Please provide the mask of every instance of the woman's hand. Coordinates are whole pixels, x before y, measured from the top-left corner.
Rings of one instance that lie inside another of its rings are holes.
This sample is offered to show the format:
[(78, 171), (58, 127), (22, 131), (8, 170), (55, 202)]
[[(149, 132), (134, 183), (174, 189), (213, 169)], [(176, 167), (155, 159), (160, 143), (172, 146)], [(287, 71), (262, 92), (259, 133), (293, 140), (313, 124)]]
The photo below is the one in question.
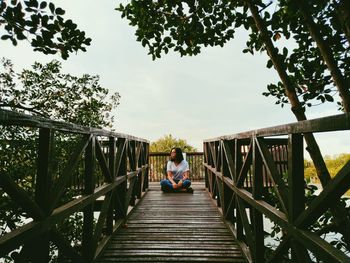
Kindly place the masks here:
[(187, 180), (189, 177), (189, 171), (185, 171), (187, 172), (184, 172), (183, 176), (182, 181)]
[(181, 188), (183, 184), (183, 181), (181, 179), (178, 183), (178, 187), (180, 187)]

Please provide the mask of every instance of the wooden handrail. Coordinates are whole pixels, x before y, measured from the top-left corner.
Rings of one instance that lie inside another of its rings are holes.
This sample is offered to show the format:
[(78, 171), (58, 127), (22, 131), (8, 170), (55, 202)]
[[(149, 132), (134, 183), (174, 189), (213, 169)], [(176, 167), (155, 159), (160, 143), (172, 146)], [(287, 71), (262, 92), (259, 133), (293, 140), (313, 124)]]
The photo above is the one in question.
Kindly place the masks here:
[[(113, 232), (123, 225), (129, 213), (148, 187), (148, 157), (149, 141), (125, 134), (67, 123), (5, 110), (0, 110), (0, 126), (30, 127), (30, 135), (29, 140), (39, 142), (31, 152), (36, 154), (36, 159), (31, 160), (37, 171), (30, 175), (34, 183), (35, 190), (33, 196), (22, 189), (16, 180), (3, 171), (0, 177), (0, 186), (5, 193), (25, 211), (28, 219), (32, 218), (32, 222), (27, 223), (0, 237), (0, 257), (3, 257), (15, 249), (21, 248), (19, 253), (14, 253), (18, 261), (49, 262), (49, 241), (53, 242), (58, 247), (58, 253), (75, 262), (91, 262), (97, 257), (109, 240)], [(57, 225), (72, 215), (78, 213), (83, 214), (83, 219), (81, 247), (73, 247), (70, 242), (57, 229)], [(66, 156), (63, 163), (58, 165), (64, 168), (56, 169), (59, 174), (54, 176), (52, 160), (54, 157), (53, 150), (62, 146), (71, 148), (65, 150)], [(67, 189), (74, 190), (74, 196), (67, 196)], [(11, 140), (5, 140), (6, 145), (11, 148)], [(19, 139), (16, 144), (24, 143), (26, 139)], [(7, 163), (10, 170), (12, 164)], [(98, 218), (94, 217), (98, 213)], [(100, 170), (95, 169), (99, 166)]]
[(296, 122), (283, 125), (276, 126), (244, 132), (239, 133), (230, 135), (226, 135), (207, 139), (203, 142), (212, 142), (220, 140), (246, 139), (253, 137), (259, 137), (276, 136), (292, 134), (310, 133), (325, 132), (346, 130), (350, 130), (350, 112), (342, 114), (320, 118)]
[[(248, 262), (279, 262), (283, 257), (287, 257), (293, 262), (311, 262), (311, 254), (326, 262), (350, 262), (349, 254), (333, 246), (309, 227), (336, 202), (340, 202), (340, 198), (350, 187), (350, 163), (346, 164), (316, 198), (307, 207), (305, 197), (304, 160), (303, 134), (313, 132), (331, 132), (345, 130), (350, 130), (350, 113), (338, 115), (245, 132), (208, 139), (204, 141), (204, 161), (206, 186), (216, 203), (221, 208), (223, 216), (240, 244)], [(269, 251), (269, 257), (265, 257), (267, 248), (264, 241), (265, 237), (264, 217), (268, 218), (282, 229), (281, 242), (274, 251)], [(343, 214), (343, 219), (348, 221), (348, 214)], [(342, 231), (339, 227), (338, 234)], [(290, 248), (292, 253), (287, 253)]]
[(0, 121), (1, 125), (20, 126), (26, 127), (45, 128), (52, 129), (57, 131), (73, 133), (84, 134), (89, 134), (108, 137), (122, 138), (132, 140), (148, 143), (150, 142), (148, 140), (130, 135), (107, 130), (90, 127), (59, 121), (49, 119), (37, 116), (33, 116), (21, 113), (0, 109)]

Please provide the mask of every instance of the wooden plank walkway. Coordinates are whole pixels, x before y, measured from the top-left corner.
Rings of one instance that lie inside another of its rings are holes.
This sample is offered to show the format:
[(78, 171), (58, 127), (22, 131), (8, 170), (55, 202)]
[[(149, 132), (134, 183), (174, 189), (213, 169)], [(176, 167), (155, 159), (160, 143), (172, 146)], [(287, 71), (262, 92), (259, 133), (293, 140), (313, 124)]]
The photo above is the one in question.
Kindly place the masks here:
[(101, 263), (106, 262), (203, 262), (245, 262), (240, 249), (222, 220), (219, 212), (207, 193), (204, 188), (204, 184), (194, 184), (195, 193), (162, 193), (159, 188), (159, 184), (156, 185), (152, 184), (149, 190), (128, 219), (126, 226), (116, 233), (112, 238), (111, 242), (97, 262)]

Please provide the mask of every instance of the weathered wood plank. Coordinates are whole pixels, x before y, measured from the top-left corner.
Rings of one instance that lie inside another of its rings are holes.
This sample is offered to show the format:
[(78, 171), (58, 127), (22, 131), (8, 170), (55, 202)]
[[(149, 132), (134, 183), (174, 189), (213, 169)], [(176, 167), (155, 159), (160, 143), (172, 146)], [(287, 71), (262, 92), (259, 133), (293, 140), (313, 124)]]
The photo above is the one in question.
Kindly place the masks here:
[(7, 110), (0, 109), (0, 123), (3, 125), (15, 125), (31, 127), (44, 128), (52, 129), (57, 130), (64, 132), (78, 133), (83, 134), (92, 134), (100, 136), (113, 137), (122, 138), (144, 142), (149, 144), (149, 141), (147, 140), (126, 134), (114, 132), (102, 129), (87, 127), (75, 124), (52, 120), (45, 118), (37, 116), (33, 116)]
[(224, 224), (216, 207), (204, 189), (198, 190), (196, 189), (194, 194), (179, 193), (171, 194), (165, 194), (157, 190), (150, 190), (140, 202), (128, 219), (125, 225), (122, 229), (112, 236), (111, 240), (108, 246), (102, 253), (96, 262), (172, 262), (176, 261), (187, 262), (201, 262), (205, 261), (216, 262), (245, 262), (240, 249), (233, 237), (231, 233)]
[(292, 123), (277, 126), (254, 130), (249, 131), (236, 134), (217, 137), (204, 140), (204, 143), (208, 143), (220, 140), (225, 140), (242, 139), (254, 137), (260, 137), (281, 135), (292, 134), (297, 134), (315, 132), (338, 131), (350, 129), (350, 113), (344, 113), (346, 114), (335, 115), (314, 119), (310, 120), (300, 121)]
[[(184, 258), (188, 262), (232, 262), (230, 263), (239, 262), (245, 262), (240, 258), (234, 259), (230, 257), (226, 258), (216, 258), (218, 257), (213, 258), (202, 256), (204, 257), (184, 257), (174, 256), (158, 257), (160, 256), (154, 257), (143, 257), (145, 256), (139, 257), (134, 256), (132, 257), (118, 257), (118, 262), (180, 262), (178, 261), (184, 262)], [(110, 258), (105, 258), (99, 262), (103, 263), (108, 262), (116, 262), (114, 257)]]

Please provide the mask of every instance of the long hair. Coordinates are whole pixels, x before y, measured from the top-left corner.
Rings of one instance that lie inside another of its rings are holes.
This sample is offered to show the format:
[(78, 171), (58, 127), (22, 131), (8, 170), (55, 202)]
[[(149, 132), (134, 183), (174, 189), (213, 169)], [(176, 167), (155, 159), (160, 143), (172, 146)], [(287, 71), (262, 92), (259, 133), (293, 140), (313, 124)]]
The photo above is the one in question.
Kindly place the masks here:
[(180, 163), (183, 159), (184, 160), (181, 148), (177, 147), (173, 147), (170, 152), (171, 155), (171, 153), (174, 149), (176, 153), (175, 157), (175, 161), (176, 163)]

